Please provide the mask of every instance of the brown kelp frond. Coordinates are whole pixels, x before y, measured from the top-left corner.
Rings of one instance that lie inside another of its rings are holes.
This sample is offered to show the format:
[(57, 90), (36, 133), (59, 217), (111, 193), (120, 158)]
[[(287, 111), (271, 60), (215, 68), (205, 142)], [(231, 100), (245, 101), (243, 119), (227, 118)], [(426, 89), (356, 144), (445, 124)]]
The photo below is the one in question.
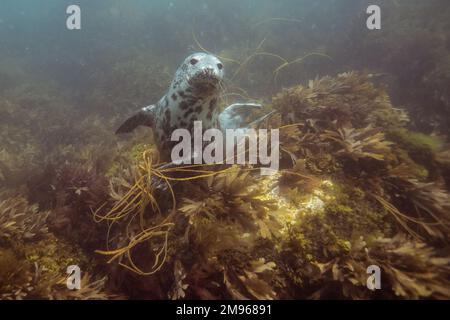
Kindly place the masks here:
[[(307, 86), (298, 86), (284, 90), (273, 98), (273, 107), (283, 115), (283, 124), (295, 123), (307, 120), (317, 124), (318, 128), (332, 129), (330, 128), (349, 126), (356, 128), (362, 128), (372, 125), (383, 128), (392, 125), (403, 125), (397, 121), (393, 121), (398, 111), (392, 107), (389, 97), (383, 90), (376, 87), (371, 83), (368, 75), (355, 72), (341, 73), (336, 77), (324, 77), (309, 81)], [(385, 120), (380, 120), (381, 114)], [(385, 121), (388, 117), (390, 121)]]
[(282, 119), (271, 118), (272, 125), (283, 127), (280, 137), (281, 149), (289, 155), (296, 171), (306, 174), (338, 174), (367, 189), (368, 199), (372, 198), (387, 212), (391, 214), (400, 229), (419, 239), (427, 238), (444, 240), (448, 238), (448, 206), (445, 205), (448, 195), (434, 180), (439, 181), (439, 168), (445, 177), (445, 162), (439, 160), (435, 153), (441, 149), (435, 138), (407, 130), (404, 126), (408, 120), (406, 114), (401, 110), (393, 108), (388, 95), (383, 90), (376, 88), (369, 80), (371, 76), (351, 72), (342, 74), (334, 78), (326, 77), (311, 81), (307, 87), (299, 86), (285, 90), (273, 99), (273, 107), (279, 111)]
[[(280, 130), (280, 147), (282, 156), (279, 174), (268, 177), (258, 175), (256, 166), (194, 165), (173, 165), (160, 162), (150, 144), (122, 149), (107, 174), (110, 180), (109, 197), (102, 206), (95, 205), (94, 219), (107, 225), (106, 245), (96, 252), (112, 264), (113, 276), (119, 283), (125, 277), (133, 279), (134, 289), (122, 287), (127, 293), (157, 298), (258, 299), (323, 297), (346, 298), (398, 297), (440, 298), (440, 288), (434, 284), (448, 271), (434, 263), (442, 255), (423, 242), (445, 248), (448, 221), (443, 213), (448, 210), (446, 192), (440, 184), (443, 180), (440, 173), (445, 163), (436, 161), (435, 170), (418, 160), (416, 149), (409, 148), (419, 143), (406, 142), (395, 129), (404, 129), (407, 119), (403, 111), (394, 109), (386, 92), (372, 84), (368, 75), (351, 72), (337, 76), (313, 80), (306, 86), (299, 86), (283, 91), (273, 99), (273, 103), (264, 107), (264, 112), (276, 111), (267, 120), (266, 127)], [(399, 292), (397, 271), (414, 273), (422, 286), (425, 267), (430, 269), (433, 293), (414, 292), (409, 283), (397, 297), (392, 287)], [(386, 285), (387, 291), (373, 293), (366, 288), (367, 267), (373, 263), (385, 267), (393, 277)], [(434, 150), (424, 134), (413, 138), (420, 141), (419, 146), (428, 145), (430, 159), (434, 159)], [(395, 256), (397, 249), (406, 251), (417, 247), (421, 257), (415, 258), (408, 253), (401, 257)], [(393, 240), (396, 233), (409, 234), (416, 239)], [(384, 244), (375, 245), (380, 237), (390, 239), (394, 249)], [(413, 265), (424, 263), (426, 253), (433, 262), (414, 270)], [(360, 245), (356, 239), (363, 235), (370, 245)], [(246, 97), (248, 92), (235, 88), (231, 90)], [(374, 247), (384, 252), (377, 257)], [(139, 276), (150, 276), (140, 280)]]
[(44, 235), (48, 233), (47, 218), (50, 212), (38, 212), (38, 205), (30, 205), (27, 200), (20, 196), (0, 200), (0, 238), (7, 239), (18, 239), (29, 240)]
[(388, 98), (382, 96), (380, 100), (378, 97), (379, 102), (383, 105), (384, 103), (384, 107), (374, 110), (369, 116), (367, 120), (375, 126), (379, 127), (390, 128), (396, 128), (405, 126), (410, 123), (410, 118), (408, 113), (405, 109), (395, 108), (389, 106), (390, 102), (389, 102)]
[[(54, 295), (57, 291), (62, 296), (70, 293), (66, 285), (65, 278), (67, 267), (71, 265), (78, 265), (84, 274), (94, 268), (91, 260), (88, 264), (88, 259), (83, 252), (75, 243), (56, 238), (52, 233), (47, 233), (41, 237), (36, 237), (32, 239), (34, 241), (25, 241), (21, 238), (11, 239), (7, 242), (0, 241), (0, 299), (49, 299), (54, 298)], [(56, 285), (58, 281), (61, 281), (60, 285)]]
[(428, 183), (420, 182), (414, 179), (402, 179), (398, 176), (389, 179), (389, 188), (398, 195), (394, 200), (404, 208), (404, 213), (402, 213), (391, 203), (379, 196), (374, 196), (388, 211), (392, 213), (406, 230), (413, 235), (417, 237), (421, 237), (425, 236), (442, 240), (447, 240), (450, 233), (450, 194), (436, 183)]
[[(170, 222), (172, 215), (160, 218), (152, 217), (149, 225), (145, 216), (146, 209), (150, 205), (158, 217), (161, 217), (161, 210), (159, 205), (153, 194), (153, 189), (155, 181), (156, 171), (152, 168), (159, 162), (158, 153), (146, 150), (142, 155), (141, 161), (134, 167), (127, 171), (128, 175), (132, 180), (129, 182), (123, 178), (119, 179), (115, 179), (111, 181), (111, 194), (112, 198), (115, 202), (109, 210), (105, 214), (101, 214), (106, 204), (93, 211), (94, 219), (97, 223), (106, 221), (110, 231), (113, 224), (125, 224), (125, 233), (122, 235), (124, 244), (118, 244), (120, 248), (113, 250), (96, 250), (97, 253), (108, 256), (113, 256), (107, 261), (110, 263), (119, 258), (120, 265), (141, 275), (149, 275), (158, 271), (164, 263), (167, 253), (167, 248), (168, 232), (174, 224)], [(150, 271), (144, 271), (134, 263), (132, 251), (135, 247), (147, 242), (152, 243), (155, 250), (153, 266)], [(172, 195), (173, 209), (176, 205), (176, 202), (171, 185), (167, 180), (165, 180)], [(107, 246), (110, 242), (109, 233), (108, 231)], [(133, 223), (138, 226), (132, 228)], [(123, 262), (123, 257), (127, 260)]]
[(111, 197), (116, 202), (109, 211), (103, 215), (99, 213), (103, 208), (103, 206), (94, 211), (94, 218), (96, 222), (106, 221), (115, 222), (127, 217), (132, 214), (138, 213), (142, 214), (148, 204), (152, 204), (154, 209), (160, 212), (158, 204), (152, 194), (154, 173), (153, 167), (159, 162), (159, 157), (156, 152), (149, 151), (145, 151), (140, 162), (136, 165), (121, 171), (126, 175), (118, 178), (114, 177), (110, 180)]
[(104, 202), (108, 197), (108, 189), (107, 181), (104, 176), (94, 169), (87, 169), (82, 164), (67, 162), (61, 165), (49, 163), (44, 167), (40, 168), (28, 180), (25, 189), (29, 203), (36, 203), (41, 211), (50, 210), (47, 221), (50, 231), (69, 240), (88, 245), (99, 241), (102, 233), (92, 221), (90, 213), (90, 208), (95, 207)]
[(413, 241), (403, 235), (399, 235), (392, 239), (380, 239), (369, 245), (368, 255), (386, 274), (395, 296), (410, 299), (429, 298), (440, 299), (449, 299), (450, 295), (450, 284), (449, 280), (450, 270), (450, 259), (442, 255), (435, 249), (422, 242)]
[(174, 269), (173, 274), (175, 281), (174, 279), (174, 284), (172, 289), (168, 297), (172, 300), (176, 300), (180, 299), (185, 298), (186, 294), (186, 289), (190, 286), (184, 282), (187, 275), (185, 270), (182, 264), (179, 260), (176, 260), (174, 264)]
[[(218, 171), (212, 170), (206, 170), (197, 165), (173, 167), (160, 165), (158, 155), (150, 150), (145, 150), (140, 161), (124, 173), (132, 180), (112, 178), (111, 183), (111, 195), (113, 202), (112, 206), (106, 213), (102, 213), (107, 205), (106, 203), (93, 212), (96, 223), (107, 222), (110, 231), (116, 225), (123, 225), (125, 229), (117, 249), (109, 250), (97, 250), (98, 253), (112, 257), (107, 262), (118, 260), (120, 265), (140, 275), (150, 275), (159, 271), (166, 261), (168, 246), (168, 238), (170, 231), (173, 227), (176, 212), (177, 200), (172, 186), (173, 182), (192, 181), (211, 177), (229, 171), (233, 168)], [(150, 243), (154, 249), (153, 264), (150, 270), (144, 271), (133, 259), (133, 251), (144, 243)], [(170, 196), (171, 208), (168, 208), (168, 214), (160, 205), (161, 200), (157, 198), (154, 188), (156, 184), (161, 184), (166, 187)], [(150, 206), (153, 215), (146, 215)], [(237, 183), (232, 178), (226, 183)], [(110, 242), (110, 235), (108, 231), (107, 246)]]
[(393, 216), (399, 224), (405, 231), (416, 239), (423, 240), (419, 233), (415, 231), (415, 228), (410, 226), (410, 223), (413, 223), (414, 227), (418, 225), (423, 227), (427, 225), (423, 222), (414, 218), (412, 218), (407, 215), (400, 212), (397, 207), (396, 207), (391, 203), (385, 199), (381, 196), (372, 193), (373, 198), (388, 212), (393, 215)]
[(422, 242), (411, 240), (403, 235), (398, 235), (393, 238), (380, 238), (367, 244), (361, 239), (353, 241), (351, 250), (348, 256), (337, 258), (325, 264), (318, 264), (321, 271), (316, 280), (323, 284), (322, 288), (313, 294), (311, 298), (324, 298), (339, 289), (339, 293), (343, 298), (360, 299), (372, 298), (375, 293), (366, 288), (367, 277), (366, 268), (371, 265), (378, 266), (382, 273), (382, 287), (385, 292), (384, 296), (392, 298), (415, 299), (425, 298), (430, 299), (448, 299), (450, 295), (449, 285), (450, 265), (450, 260), (440, 256), (436, 250)]
[[(279, 220), (277, 196), (270, 196), (277, 177), (261, 177), (246, 168), (233, 167), (232, 171), (220, 173), (201, 180), (187, 182), (182, 192), (184, 196), (179, 207), (176, 223), (179, 229), (178, 241), (172, 242), (180, 249), (175, 253), (183, 264), (186, 275), (182, 283), (188, 288), (186, 294), (201, 298), (221, 298), (236, 299), (240, 297), (250, 299), (273, 299), (277, 297), (273, 284), (277, 274), (276, 264), (255, 252), (259, 242), (272, 241), (280, 235), (281, 224)], [(193, 266), (190, 257), (179, 253), (196, 251), (196, 258)]]
[(276, 266), (275, 262), (266, 262), (264, 258), (257, 259), (259, 260), (250, 261), (248, 268), (238, 272), (231, 267), (225, 267), (224, 274), (224, 282), (228, 292), (233, 299), (244, 300), (254, 299), (259, 300), (272, 300), (277, 298), (277, 295), (273, 288), (271, 281), (273, 280), (274, 276), (273, 272)]
[(277, 203), (274, 199), (266, 196), (272, 190), (274, 181), (270, 182), (270, 179), (263, 179), (254, 177), (251, 172), (244, 169), (234, 168), (234, 170), (226, 173), (221, 173), (217, 175), (206, 178), (203, 182), (192, 187), (195, 192), (195, 196), (190, 199), (185, 198), (179, 210), (188, 217), (190, 223), (195, 225), (195, 221), (200, 221), (205, 217), (214, 221), (235, 221), (240, 223), (244, 226), (255, 228), (257, 234), (269, 238), (276, 233), (276, 220), (271, 216), (270, 211), (277, 208)]
[(426, 212), (438, 223), (443, 226), (447, 226), (446, 231), (450, 231), (450, 194), (446, 190), (434, 183), (423, 183), (415, 181), (412, 181), (413, 187), (408, 194), (410, 199), (415, 206), (417, 211), (425, 213)]
[(337, 144), (337, 154), (349, 157), (355, 160), (362, 158), (370, 158), (381, 161), (385, 159), (386, 155), (390, 153), (392, 143), (386, 140), (383, 132), (379, 129), (368, 127), (360, 129), (345, 127), (333, 131), (325, 129), (324, 134), (321, 135), (322, 139), (331, 141)]
[(38, 292), (40, 297), (51, 300), (112, 300), (120, 298), (119, 296), (105, 291), (105, 285), (108, 277), (104, 277), (96, 280), (93, 276), (86, 271), (81, 278), (80, 289), (69, 290), (66, 283), (67, 278), (55, 275), (43, 277), (43, 278), (36, 282), (35, 292)]

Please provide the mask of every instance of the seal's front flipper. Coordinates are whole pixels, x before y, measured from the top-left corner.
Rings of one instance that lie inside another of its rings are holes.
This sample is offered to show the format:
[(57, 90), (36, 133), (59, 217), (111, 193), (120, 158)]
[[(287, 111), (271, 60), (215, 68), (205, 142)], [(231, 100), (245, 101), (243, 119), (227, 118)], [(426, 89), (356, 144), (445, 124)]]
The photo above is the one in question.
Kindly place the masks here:
[(251, 121), (250, 119), (255, 111), (258, 111), (262, 109), (262, 105), (255, 103), (237, 103), (229, 106), (219, 115), (219, 120), (220, 126), (222, 130), (229, 129), (235, 129), (247, 127)]
[(145, 126), (152, 127), (154, 123), (154, 107), (153, 105), (141, 109), (138, 113), (128, 119), (117, 129), (116, 134), (120, 134), (129, 133), (136, 129), (139, 126)]

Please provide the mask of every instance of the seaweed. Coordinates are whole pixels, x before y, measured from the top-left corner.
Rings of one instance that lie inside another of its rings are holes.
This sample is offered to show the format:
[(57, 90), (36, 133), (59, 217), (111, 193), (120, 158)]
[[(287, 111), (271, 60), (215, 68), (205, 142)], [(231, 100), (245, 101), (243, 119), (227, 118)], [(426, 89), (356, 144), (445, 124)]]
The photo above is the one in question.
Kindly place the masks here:
[(386, 140), (383, 132), (379, 129), (375, 129), (368, 127), (361, 129), (357, 129), (344, 127), (337, 130), (338, 131), (325, 130), (321, 137), (325, 140), (330, 140), (338, 144), (338, 149), (335, 155), (348, 157), (353, 160), (357, 160), (363, 158), (369, 158), (382, 161), (385, 160), (386, 156), (391, 152), (391, 148), (392, 143)]
[(408, 299), (432, 298), (437, 299), (448, 299), (449, 295), (448, 284), (449, 258), (440, 256), (439, 252), (422, 242), (417, 242), (409, 239), (403, 235), (398, 235), (393, 238), (379, 238), (367, 243), (362, 239), (355, 240), (351, 246), (351, 252), (348, 256), (340, 257), (323, 264), (319, 264), (320, 272), (316, 279), (320, 284), (321, 288), (313, 293), (311, 297), (316, 299), (330, 297), (339, 297), (347, 299), (357, 299), (380, 298), (378, 293), (366, 289), (366, 268), (370, 265), (378, 265), (383, 271), (383, 277), (384, 289), (389, 292), (383, 292), (383, 298)]
[(30, 206), (27, 201), (27, 200), (20, 196), (0, 200), (0, 240), (12, 240), (23, 239), (29, 241), (42, 236), (48, 233), (47, 220), (49, 212), (38, 212), (38, 208), (36, 205)]
[(68, 265), (77, 264), (88, 270), (88, 259), (76, 245), (64, 242), (54, 236), (49, 230), (47, 223), (49, 212), (38, 212), (38, 205), (30, 205), (23, 197), (18, 196), (10, 198), (3, 194), (6, 199), (0, 202), (0, 228), (1, 232), (0, 247), (0, 297), (5, 300), (14, 299), (89, 299), (110, 298), (115, 297), (102, 291), (105, 280), (89, 283), (89, 278), (86, 273), (83, 279), (84, 289), (77, 292), (72, 292), (65, 286), (65, 271)]
[[(124, 141), (111, 136), (123, 105), (133, 107), (131, 101), (147, 101), (165, 87), (170, 72), (157, 63), (150, 68), (142, 68), (154, 58), (137, 54), (128, 60), (123, 60), (114, 65), (107, 79), (100, 73), (93, 76), (103, 84), (85, 98), (96, 111), (114, 103), (117, 113), (101, 117), (87, 112), (76, 117), (66, 96), (48, 88), (28, 86), (4, 91), (9, 98), (2, 102), (2, 115), (0, 163), (0, 179), (3, 189), (0, 204), (0, 296), (5, 299), (103, 299), (126, 298), (185, 299), (264, 299), (323, 298), (362, 299), (390, 298), (411, 299), (448, 299), (448, 258), (450, 161), (444, 139), (416, 132), (405, 109), (394, 107), (386, 88), (377, 85), (374, 75), (354, 71), (315, 79), (278, 92), (263, 108), (269, 114), (265, 126), (279, 129), (282, 155), (280, 172), (270, 177), (259, 176), (257, 166), (198, 165), (171, 167), (162, 163), (151, 138), (143, 129)], [(234, 62), (236, 79), (253, 62), (261, 57), (275, 58), (283, 62), (275, 71), (275, 75), (302, 59), (288, 60), (263, 50), (264, 40), (256, 48), (231, 50), (223, 55), (245, 57)], [(83, 267), (83, 291), (68, 291), (64, 286), (65, 269), (71, 263)], [(366, 289), (366, 267), (372, 263), (383, 269), (383, 292), (371, 292)], [(235, 95), (248, 99), (251, 93), (231, 81), (224, 96)], [(63, 124), (71, 116), (77, 124), (68, 130)]]
[[(108, 173), (111, 185), (110, 199), (94, 211), (96, 221), (108, 224), (107, 250), (100, 249), (96, 252), (110, 257), (109, 262), (124, 267), (125, 274), (115, 269), (112, 278), (133, 278), (134, 289), (121, 287), (128, 295), (178, 299), (193, 298), (211, 299), (342, 298), (443, 298), (447, 294), (437, 280), (448, 275), (448, 268), (440, 260), (437, 248), (444, 247), (448, 237), (448, 191), (442, 187), (440, 169), (431, 174), (432, 167), (413, 155), (411, 146), (427, 149), (437, 168), (444, 168), (445, 157), (437, 155), (444, 146), (429, 145), (433, 139), (421, 134), (408, 136), (417, 143), (405, 143), (391, 134), (396, 131), (407, 132), (408, 118), (403, 110), (394, 108), (386, 92), (376, 87), (365, 74), (351, 72), (315, 80), (306, 87), (299, 86), (280, 92), (266, 109), (278, 112), (268, 119), (268, 128), (280, 128), (280, 141), (284, 156), (279, 174), (269, 177), (258, 177), (254, 167), (192, 166), (170, 168), (162, 167), (151, 143), (126, 148), (125, 156), (116, 159)], [(387, 271), (389, 289), (384, 293), (373, 293), (365, 289), (366, 265), (379, 262)], [(416, 289), (408, 284), (398, 285), (407, 270), (417, 270), (406, 277), (417, 277), (424, 288)], [(398, 253), (405, 248), (415, 248), (425, 256), (411, 258), (411, 252)], [(428, 269), (432, 270), (434, 282), (429, 286), (423, 284)], [(398, 269), (396, 258), (406, 260), (411, 264)], [(368, 247), (360, 245), (359, 237), (364, 237)]]

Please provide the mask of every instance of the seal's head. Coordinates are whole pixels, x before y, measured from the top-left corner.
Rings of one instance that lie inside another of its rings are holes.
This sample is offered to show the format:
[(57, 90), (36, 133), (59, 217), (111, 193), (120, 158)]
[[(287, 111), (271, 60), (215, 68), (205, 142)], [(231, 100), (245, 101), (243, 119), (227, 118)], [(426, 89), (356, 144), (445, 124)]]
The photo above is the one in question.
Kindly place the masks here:
[(173, 89), (179, 89), (186, 90), (190, 88), (193, 94), (202, 95), (209, 95), (213, 92), (219, 90), (220, 84), (224, 77), (224, 67), (222, 62), (215, 56), (207, 53), (195, 53), (186, 58), (176, 73), (173, 84)]

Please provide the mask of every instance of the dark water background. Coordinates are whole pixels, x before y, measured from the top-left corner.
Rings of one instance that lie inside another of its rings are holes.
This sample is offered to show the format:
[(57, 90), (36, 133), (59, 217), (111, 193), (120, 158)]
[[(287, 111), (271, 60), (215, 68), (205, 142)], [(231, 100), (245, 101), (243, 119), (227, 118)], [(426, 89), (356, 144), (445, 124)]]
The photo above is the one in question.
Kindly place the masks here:
[[(274, 57), (258, 56), (236, 80), (240, 86), (259, 96), (269, 97), (283, 86), (289, 86), (319, 76), (354, 69), (385, 73), (392, 86), (391, 93), (398, 104), (407, 104), (417, 112), (431, 108), (439, 115), (448, 115), (448, 97), (442, 98), (448, 74), (433, 82), (429, 75), (442, 64), (448, 63), (449, 3), (445, 0), (421, 1), (377, 1), (335, 0), (233, 1), (113, 1), (17, 1), (3, 0), (0, 5), (0, 81), (2, 90), (26, 83), (52, 82), (72, 99), (77, 108), (92, 111), (102, 109), (101, 113), (115, 112), (136, 107), (128, 104), (101, 106), (93, 105), (88, 95), (111, 84), (123, 87), (110, 94), (126, 96), (126, 91), (134, 90), (133, 104), (151, 103), (165, 92), (163, 87), (158, 92), (136, 91), (143, 83), (129, 83), (133, 76), (129, 70), (129, 78), (115, 79), (112, 69), (132, 61), (141, 64), (135, 67), (142, 72), (140, 81), (148, 80), (152, 75), (151, 69), (145, 74), (145, 69), (155, 65), (171, 74), (183, 58), (191, 52), (200, 50), (193, 39), (193, 32), (204, 47), (215, 53), (241, 60), (249, 56), (264, 39), (262, 51), (279, 55), (290, 61), (309, 53), (320, 52), (329, 55), (333, 60), (314, 56), (283, 71), (276, 84), (271, 73), (281, 62)], [(80, 4), (82, 12), (82, 31), (68, 31), (65, 27), (66, 9), (69, 4)], [(369, 4), (379, 4), (382, 9), (382, 31), (371, 31), (366, 28), (366, 9)], [(418, 120), (423, 129), (432, 130), (437, 116)], [(232, 63), (227, 65), (228, 74), (232, 75), (237, 66)], [(276, 20), (272, 18), (290, 19), (290, 21)]]

